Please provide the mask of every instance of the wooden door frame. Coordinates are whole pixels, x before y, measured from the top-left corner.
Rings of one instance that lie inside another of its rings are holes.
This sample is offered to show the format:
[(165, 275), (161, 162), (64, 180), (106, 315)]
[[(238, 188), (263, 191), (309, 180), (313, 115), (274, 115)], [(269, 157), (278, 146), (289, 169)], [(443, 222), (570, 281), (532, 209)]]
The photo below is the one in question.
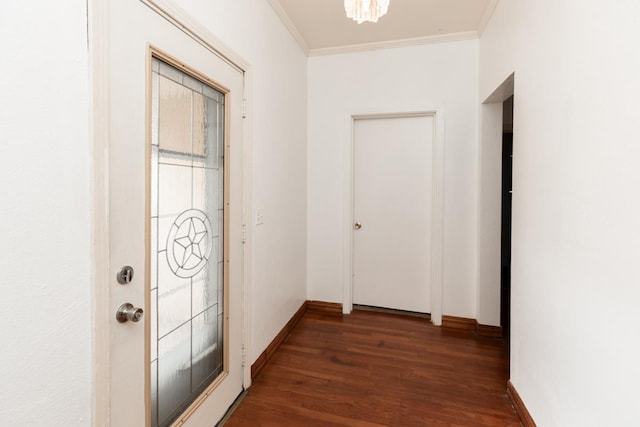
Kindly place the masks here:
[(443, 268), (444, 211), (444, 108), (440, 106), (418, 108), (383, 108), (363, 110), (346, 113), (344, 132), (343, 171), (343, 251), (342, 274), (342, 305), (344, 314), (349, 314), (353, 308), (353, 249), (354, 197), (354, 153), (355, 137), (354, 128), (356, 120), (367, 119), (401, 118), (416, 117), (432, 117), (434, 121), (434, 134), (432, 152), (432, 207), (431, 242), (431, 320), (434, 325), (441, 326), (442, 318)]
[[(110, 290), (114, 280), (110, 277), (109, 252), (109, 170), (110, 121), (109, 112), (110, 105), (109, 46), (109, 0), (89, 0), (87, 4), (88, 10), (89, 39), (90, 99), (89, 109), (92, 178), (91, 183), (91, 230), (92, 234), (91, 261), (91, 283), (93, 318), (93, 358), (92, 363), (93, 379), (92, 426), (110, 427), (111, 360), (111, 347), (110, 342), (111, 328), (115, 326), (114, 314), (110, 310)], [(202, 25), (197, 22), (170, 0), (139, 0), (198, 43), (244, 73), (245, 117), (243, 121), (242, 220), (244, 233), (243, 258), (243, 331), (242, 335), (243, 357), (243, 385), (246, 390), (251, 384), (250, 365), (246, 359), (250, 342), (251, 308), (252, 258), (253, 241), (250, 214), (252, 207), (252, 132), (251, 119), (252, 81), (253, 71), (251, 65)]]

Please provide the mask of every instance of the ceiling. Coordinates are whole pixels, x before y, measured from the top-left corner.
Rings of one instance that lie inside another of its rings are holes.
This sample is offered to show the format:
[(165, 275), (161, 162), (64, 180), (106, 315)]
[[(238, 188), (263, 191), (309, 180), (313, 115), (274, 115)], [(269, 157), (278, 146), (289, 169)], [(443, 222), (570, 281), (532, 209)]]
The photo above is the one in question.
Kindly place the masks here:
[(310, 55), (324, 54), (375, 49), (379, 48), (430, 43), (477, 38), (490, 18), (498, 0), (390, 0), (389, 12), (375, 24), (367, 22), (360, 24), (346, 17), (343, 0), (268, 0), (283, 22), (306, 53)]

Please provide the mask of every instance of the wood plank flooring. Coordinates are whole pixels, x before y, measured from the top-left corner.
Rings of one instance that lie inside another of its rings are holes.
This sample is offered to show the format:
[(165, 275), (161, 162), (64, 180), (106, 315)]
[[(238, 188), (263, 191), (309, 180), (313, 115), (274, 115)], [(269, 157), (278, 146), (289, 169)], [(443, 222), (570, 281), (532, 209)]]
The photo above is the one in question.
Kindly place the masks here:
[(508, 368), (505, 343), (492, 339), (477, 339), (465, 333), (447, 331), (433, 326), (424, 319), (369, 311), (354, 311), (349, 317), (309, 309), (290, 335), (254, 382), (246, 396), (225, 423), (225, 427), (252, 426), (522, 426), (506, 395)]

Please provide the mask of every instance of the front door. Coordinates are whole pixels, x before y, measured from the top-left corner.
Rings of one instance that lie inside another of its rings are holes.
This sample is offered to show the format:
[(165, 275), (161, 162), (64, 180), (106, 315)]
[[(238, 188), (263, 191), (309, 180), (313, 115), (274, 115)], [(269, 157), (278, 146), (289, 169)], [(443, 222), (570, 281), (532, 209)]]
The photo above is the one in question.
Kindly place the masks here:
[(215, 425), (242, 391), (242, 127), (243, 73), (141, 1), (135, 0), (114, 0), (110, 2), (109, 31), (110, 142), (109, 151), (109, 206), (111, 289), (110, 305), (113, 315), (111, 331), (111, 425), (125, 427), (185, 425), (192, 426)]
[(405, 117), (358, 118), (354, 123), (354, 176), (353, 180), (354, 202), (353, 261), (353, 304), (381, 307), (424, 313), (431, 313), (431, 270), (432, 162), (434, 126), (434, 118), (431, 114)]

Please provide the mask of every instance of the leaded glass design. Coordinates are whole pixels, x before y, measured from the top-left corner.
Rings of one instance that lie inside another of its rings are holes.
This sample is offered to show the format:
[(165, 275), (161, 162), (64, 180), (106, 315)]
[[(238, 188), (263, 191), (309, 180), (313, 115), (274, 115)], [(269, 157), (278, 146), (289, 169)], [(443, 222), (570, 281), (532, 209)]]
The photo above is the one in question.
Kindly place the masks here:
[(170, 426), (184, 411), (223, 371), (223, 314), (224, 270), (223, 266), (224, 196), (224, 94), (167, 63), (154, 58), (152, 64), (151, 181), (151, 308), (151, 371), (152, 427)]

